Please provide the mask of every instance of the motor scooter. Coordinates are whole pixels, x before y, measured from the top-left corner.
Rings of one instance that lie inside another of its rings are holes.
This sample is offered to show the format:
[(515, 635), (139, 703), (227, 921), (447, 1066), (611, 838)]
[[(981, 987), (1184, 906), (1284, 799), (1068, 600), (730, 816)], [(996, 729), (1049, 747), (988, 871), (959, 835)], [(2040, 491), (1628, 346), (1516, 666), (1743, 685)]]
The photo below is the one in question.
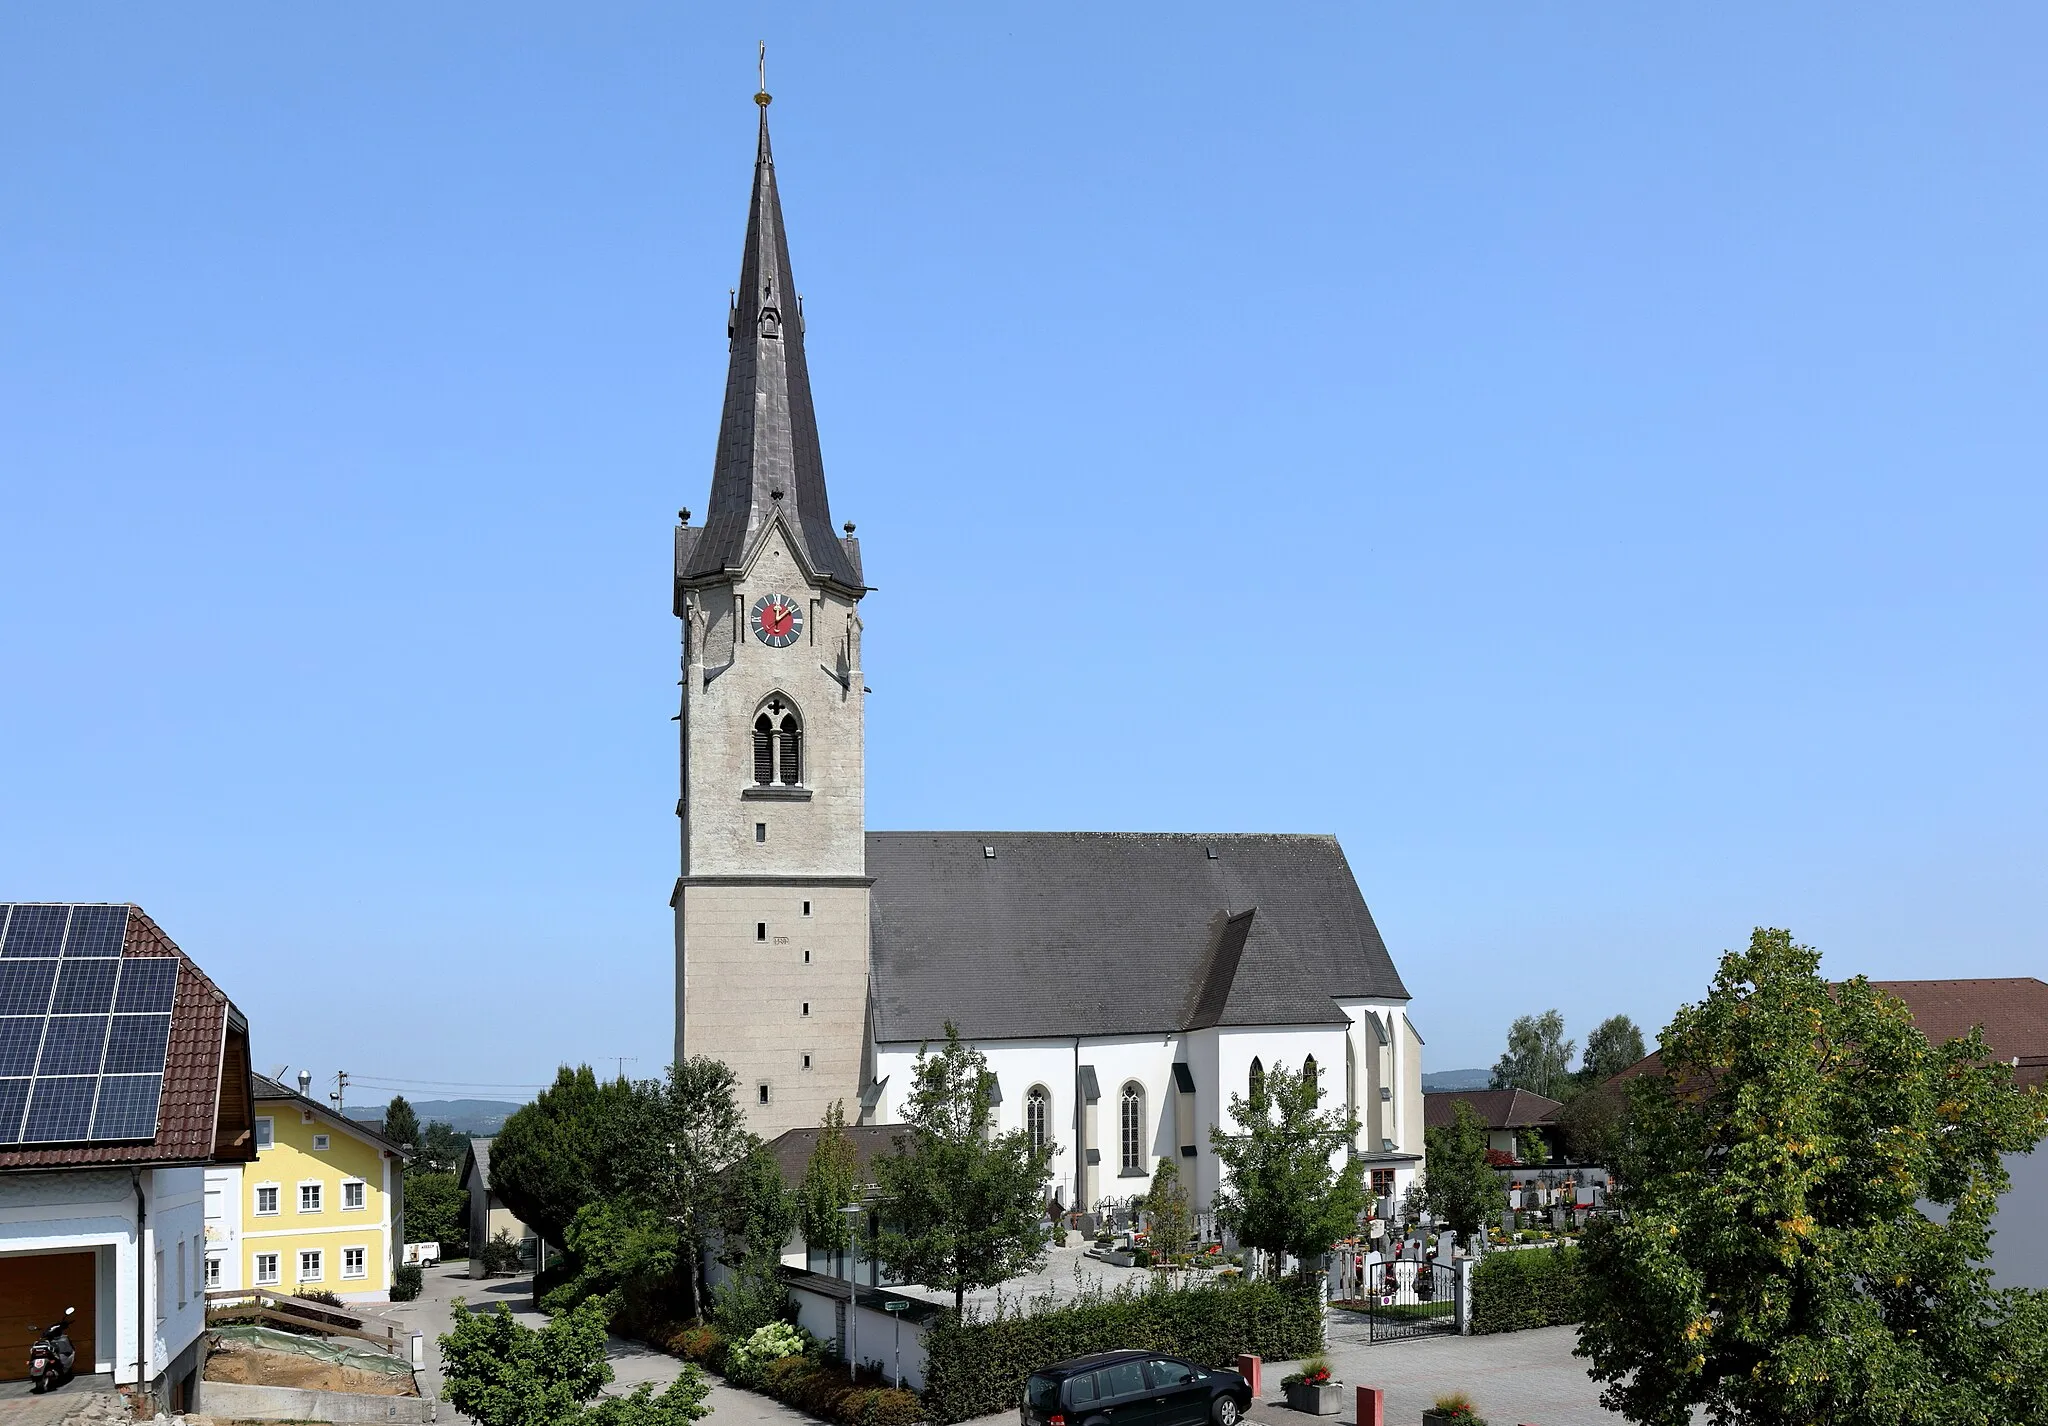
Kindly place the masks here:
[(32, 1347), (29, 1365), (32, 1393), (42, 1393), (68, 1383), (75, 1375), (75, 1347), (68, 1334), (70, 1319), (75, 1315), (76, 1307), (67, 1307), (62, 1319), (45, 1330)]

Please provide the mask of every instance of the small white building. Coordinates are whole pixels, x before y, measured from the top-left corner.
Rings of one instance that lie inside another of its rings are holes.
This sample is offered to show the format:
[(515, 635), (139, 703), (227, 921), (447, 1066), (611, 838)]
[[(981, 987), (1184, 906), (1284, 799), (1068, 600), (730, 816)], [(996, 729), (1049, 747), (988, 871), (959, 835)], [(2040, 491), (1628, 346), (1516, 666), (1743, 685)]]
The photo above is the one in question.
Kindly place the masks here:
[(0, 904), (0, 1323), (0, 1381), (25, 1377), (29, 1343), (70, 1307), (79, 1374), (102, 1373), (124, 1388), (141, 1387), (155, 1410), (197, 1410), (204, 1348), (205, 1175), (208, 1164), (248, 1162), (256, 1155), (247, 1021), (226, 996), (141, 910), (124, 904)]

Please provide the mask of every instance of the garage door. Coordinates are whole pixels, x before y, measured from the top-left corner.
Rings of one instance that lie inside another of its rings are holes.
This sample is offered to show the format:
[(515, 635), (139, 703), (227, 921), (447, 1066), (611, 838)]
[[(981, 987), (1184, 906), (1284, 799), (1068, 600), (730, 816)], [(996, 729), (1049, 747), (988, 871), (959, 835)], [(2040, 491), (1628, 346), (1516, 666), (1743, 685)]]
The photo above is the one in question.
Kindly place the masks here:
[(0, 1380), (26, 1379), (29, 1350), (44, 1328), (58, 1320), (67, 1306), (77, 1308), (69, 1333), (77, 1350), (78, 1371), (90, 1374), (97, 1357), (94, 1330), (96, 1319), (96, 1254), (89, 1252), (0, 1256)]

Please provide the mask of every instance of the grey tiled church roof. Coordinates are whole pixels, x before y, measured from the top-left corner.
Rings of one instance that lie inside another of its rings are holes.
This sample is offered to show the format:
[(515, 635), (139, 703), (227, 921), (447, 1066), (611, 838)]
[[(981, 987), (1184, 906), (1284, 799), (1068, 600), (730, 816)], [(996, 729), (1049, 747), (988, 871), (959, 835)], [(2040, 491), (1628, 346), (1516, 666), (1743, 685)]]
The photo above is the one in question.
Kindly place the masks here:
[(729, 321), (729, 368), (709, 504), (702, 530), (678, 530), (676, 576), (679, 584), (713, 580), (740, 567), (761, 530), (779, 513), (784, 517), (815, 574), (855, 591), (863, 587), (856, 548), (834, 533), (803, 342), (803, 324), (779, 202), (764, 103), (761, 112), (757, 158), (741, 273)]
[(892, 1044), (940, 1038), (949, 1019), (970, 1039), (1174, 1032), (1209, 1025), (1339, 1023), (1337, 998), (1408, 997), (1337, 841), (1325, 836), (973, 832), (870, 832), (866, 840), (868, 874), (873, 877), (871, 975), (876, 1040)]

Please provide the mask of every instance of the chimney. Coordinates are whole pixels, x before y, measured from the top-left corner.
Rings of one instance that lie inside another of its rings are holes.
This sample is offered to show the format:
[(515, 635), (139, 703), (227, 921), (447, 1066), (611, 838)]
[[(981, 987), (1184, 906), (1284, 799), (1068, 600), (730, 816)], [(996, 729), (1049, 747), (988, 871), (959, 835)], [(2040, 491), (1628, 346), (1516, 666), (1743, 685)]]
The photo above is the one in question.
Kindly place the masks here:
[(297, 1077), (299, 1093), (303, 1096), (308, 1094), (312, 1077), (309, 1071), (301, 1070)]

